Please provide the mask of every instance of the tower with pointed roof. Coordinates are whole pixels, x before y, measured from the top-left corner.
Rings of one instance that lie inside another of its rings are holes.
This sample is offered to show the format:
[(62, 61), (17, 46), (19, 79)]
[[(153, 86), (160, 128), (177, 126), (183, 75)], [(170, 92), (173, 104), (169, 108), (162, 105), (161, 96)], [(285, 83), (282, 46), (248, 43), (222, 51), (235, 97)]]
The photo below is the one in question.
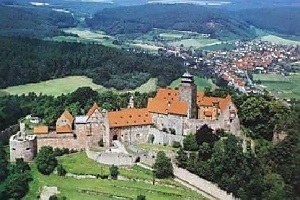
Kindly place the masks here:
[(192, 119), (196, 119), (198, 115), (197, 112), (197, 87), (194, 82), (194, 77), (188, 72), (187, 72), (183, 74), (181, 79), (181, 83), (179, 87), (179, 97), (180, 101), (185, 101), (188, 105), (188, 112), (187, 114), (188, 118)]

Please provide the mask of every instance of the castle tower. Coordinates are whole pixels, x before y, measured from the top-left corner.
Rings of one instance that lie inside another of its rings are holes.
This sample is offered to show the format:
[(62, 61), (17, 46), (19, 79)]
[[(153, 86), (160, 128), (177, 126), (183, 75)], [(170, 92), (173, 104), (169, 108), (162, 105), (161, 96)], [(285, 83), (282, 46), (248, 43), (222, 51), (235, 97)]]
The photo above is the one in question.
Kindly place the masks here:
[(183, 74), (181, 79), (181, 83), (179, 87), (179, 98), (182, 102), (183, 101), (187, 102), (188, 106), (188, 118), (192, 119), (196, 119), (198, 115), (197, 112), (198, 111), (197, 106), (197, 87), (194, 82), (194, 77), (188, 72), (187, 72)]

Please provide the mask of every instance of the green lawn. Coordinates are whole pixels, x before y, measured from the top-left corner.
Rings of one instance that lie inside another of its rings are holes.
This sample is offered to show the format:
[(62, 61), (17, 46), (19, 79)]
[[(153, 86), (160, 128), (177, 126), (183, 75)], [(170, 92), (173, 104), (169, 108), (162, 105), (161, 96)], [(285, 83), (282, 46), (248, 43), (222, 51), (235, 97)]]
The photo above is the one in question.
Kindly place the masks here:
[(148, 143), (141, 143), (137, 144), (139, 148), (143, 149), (144, 150), (148, 150), (146, 151), (150, 150), (163, 151), (176, 151), (177, 149), (170, 146), (159, 145)]
[[(213, 91), (217, 86), (212, 82), (212, 80), (211, 79), (207, 79), (201, 78), (197, 76), (195, 76), (194, 78), (195, 80), (195, 84), (197, 85), (197, 89), (198, 91), (202, 91), (206, 88), (204, 87), (211, 87)], [(168, 86), (171, 88), (175, 88), (179, 86), (181, 82), (181, 78), (179, 78), (175, 80)]]
[(260, 80), (261, 82), (261, 87), (266, 89), (269, 91), (274, 95), (280, 98), (293, 98), (300, 99), (300, 75), (283, 76), (279, 74), (254, 74), (254, 80)]
[[(12, 86), (5, 89), (0, 90), (0, 96), (9, 94), (16, 95), (28, 94), (29, 92), (33, 92), (37, 94), (43, 93), (44, 94), (56, 96), (63, 94), (71, 93), (80, 87), (90, 87), (94, 90), (101, 92), (109, 90), (101, 85), (94, 84), (91, 79), (84, 76), (68, 76), (70, 77), (61, 78), (45, 81), (38, 83), (34, 83), (17, 86)], [(118, 91), (112, 88), (109, 89), (118, 92), (135, 92), (137, 91), (142, 93), (147, 92), (155, 91), (157, 88), (157, 78), (150, 78), (146, 83), (140, 86), (134, 90), (126, 90)]]
[[(151, 171), (135, 166), (128, 169), (121, 170), (121, 175), (125, 176), (132, 171), (136, 174), (144, 174), (149, 177), (149, 181), (135, 181), (133, 180), (129, 181), (98, 179), (77, 179), (69, 177), (60, 177), (54, 174), (47, 176), (42, 175), (37, 171), (36, 166), (32, 164), (32, 168), (33, 180), (30, 184), (30, 190), (24, 200), (35, 200), (43, 186), (56, 186), (61, 193), (60, 196), (64, 196), (68, 199), (93, 200), (96, 199), (110, 200), (117, 199), (135, 199), (137, 195), (142, 194), (146, 196), (148, 200), (174, 200), (195, 199), (199, 200), (204, 198), (197, 193), (186, 188), (173, 180), (158, 181), (156, 185), (151, 185), (152, 175)], [(95, 173), (100, 173), (101, 165), (107, 173), (107, 166), (99, 164), (87, 158), (84, 153), (80, 153), (72, 154), (60, 158), (59, 161), (68, 171), (73, 173), (78, 172), (82, 172), (85, 174)]]
[(95, 90), (99, 91), (103, 91), (106, 90), (103, 86), (92, 83), (92, 79), (88, 78), (84, 76), (68, 76), (70, 77), (61, 78), (45, 81), (38, 83), (27, 84), (18, 86), (13, 86), (3, 90), (1, 91), (7, 92), (10, 94), (15, 95), (28, 94), (29, 92), (33, 92), (38, 94), (41, 93), (49, 95), (57, 96), (75, 91), (77, 88), (86, 86), (90, 87)]

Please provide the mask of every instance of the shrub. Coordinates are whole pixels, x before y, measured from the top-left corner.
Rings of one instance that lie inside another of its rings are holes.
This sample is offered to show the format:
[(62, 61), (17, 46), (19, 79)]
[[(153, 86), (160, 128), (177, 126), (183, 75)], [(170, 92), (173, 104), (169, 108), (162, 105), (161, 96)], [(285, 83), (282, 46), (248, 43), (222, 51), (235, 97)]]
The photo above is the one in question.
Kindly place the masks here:
[(118, 168), (119, 167), (113, 165), (109, 168), (110, 172), (111, 178), (115, 180), (117, 179), (119, 173)]
[(58, 176), (65, 176), (67, 172), (60, 163), (57, 167), (57, 170)]
[(174, 148), (178, 148), (182, 147), (180, 143), (181, 142), (175, 141), (173, 141), (172, 146)]
[(146, 200), (146, 196), (144, 195), (138, 195), (136, 199), (137, 200)]

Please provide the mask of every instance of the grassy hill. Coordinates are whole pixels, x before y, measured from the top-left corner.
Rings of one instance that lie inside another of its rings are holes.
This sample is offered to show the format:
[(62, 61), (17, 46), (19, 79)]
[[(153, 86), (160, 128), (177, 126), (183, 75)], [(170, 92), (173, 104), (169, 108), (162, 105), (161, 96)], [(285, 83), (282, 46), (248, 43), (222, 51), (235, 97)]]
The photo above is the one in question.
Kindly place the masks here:
[[(72, 177), (63, 177), (52, 174), (48, 176), (43, 175), (38, 172), (35, 165), (33, 163), (32, 168), (33, 181), (30, 184), (30, 192), (22, 199), (27, 200), (36, 199), (43, 186), (56, 186), (60, 192), (59, 196), (64, 196), (68, 199), (81, 199), (88, 200), (99, 199), (103, 200), (120, 199), (135, 199), (138, 195), (142, 194), (146, 196), (147, 200), (175, 200), (194, 199), (201, 200), (206, 198), (187, 188), (171, 179), (165, 180), (156, 180), (156, 184), (152, 186), (152, 173), (150, 170), (144, 169), (138, 166), (128, 167), (121, 167), (119, 171), (121, 176), (126, 178), (129, 180), (87, 179), (89, 178), (79, 180)], [(76, 174), (109, 174), (109, 166), (97, 163), (94, 161), (87, 158), (84, 152), (73, 154), (59, 158), (59, 162), (65, 167), (67, 171)]]

